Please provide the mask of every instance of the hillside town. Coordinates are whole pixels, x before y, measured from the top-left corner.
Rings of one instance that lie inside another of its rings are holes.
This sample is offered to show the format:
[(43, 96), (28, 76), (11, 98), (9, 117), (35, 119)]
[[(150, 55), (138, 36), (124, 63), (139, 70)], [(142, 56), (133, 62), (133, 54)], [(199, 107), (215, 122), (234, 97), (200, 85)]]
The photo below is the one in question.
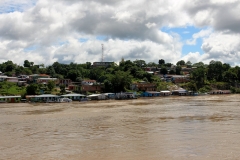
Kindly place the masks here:
[[(191, 96), (211, 94), (222, 94), (237, 93), (238, 89), (238, 75), (240, 71), (238, 67), (233, 68), (228, 64), (223, 64), (217, 61), (212, 61), (209, 65), (205, 65), (202, 63), (191, 64), (191, 62), (186, 63), (182, 60), (175, 65), (168, 63), (161, 59), (158, 64), (150, 63), (146, 64), (145, 60), (137, 60), (133, 62), (123, 60), (117, 65), (113, 62), (95, 62), (91, 65), (90, 62), (80, 65), (71, 63), (69, 66), (57, 62), (52, 65), (45, 68), (38, 65), (34, 65), (26, 60), (23, 67), (14, 65), (10, 67), (13, 70), (8, 71), (9, 64), (4, 68), (4, 64), (11, 63), (9, 61), (0, 65), (0, 69), (6, 72), (0, 72), (0, 102), (64, 102), (79, 101), (98, 100), (115, 99), (119, 100), (126, 99), (134, 99), (140, 97), (152, 97), (176, 95), (183, 96)], [(10, 83), (16, 87), (23, 89), (21, 93), (10, 93), (6, 87), (10, 88)], [(221, 80), (216, 72), (219, 68), (219, 63), (221, 66)], [(64, 73), (60, 69), (63, 69), (72, 65), (72, 68)], [(25, 74), (27, 73), (31, 73), (32, 70), (38, 72), (33, 74)], [(23, 71), (18, 71), (20, 67)], [(208, 72), (212, 69), (212, 73)], [(210, 78), (208, 74), (212, 74)]]

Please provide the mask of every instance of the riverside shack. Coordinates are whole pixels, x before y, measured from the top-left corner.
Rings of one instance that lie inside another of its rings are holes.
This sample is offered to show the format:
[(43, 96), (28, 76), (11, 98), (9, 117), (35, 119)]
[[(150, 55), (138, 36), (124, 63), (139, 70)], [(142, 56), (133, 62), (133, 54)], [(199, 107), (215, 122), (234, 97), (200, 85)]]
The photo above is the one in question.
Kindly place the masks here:
[(17, 103), (21, 101), (21, 96), (0, 96), (0, 103)]

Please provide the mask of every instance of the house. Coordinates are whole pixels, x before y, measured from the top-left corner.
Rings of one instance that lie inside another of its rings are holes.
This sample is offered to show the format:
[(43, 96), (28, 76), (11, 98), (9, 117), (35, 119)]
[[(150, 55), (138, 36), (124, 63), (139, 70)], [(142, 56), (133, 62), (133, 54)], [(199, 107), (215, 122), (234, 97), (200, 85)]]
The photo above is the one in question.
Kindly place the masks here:
[(102, 86), (97, 84), (93, 85), (82, 85), (81, 87), (81, 91), (82, 93), (91, 92), (102, 92)]
[(93, 100), (106, 100), (107, 98), (105, 94), (93, 94), (86, 97), (90, 99)]
[(60, 96), (49, 94), (45, 94), (41, 95), (27, 95), (26, 97), (27, 101), (32, 102), (57, 102), (57, 101), (60, 97)]
[(73, 91), (79, 93), (95, 92), (93, 93), (97, 92), (100, 92), (101, 94), (102, 90), (102, 86), (98, 84), (90, 85), (83, 85), (72, 83), (74, 84), (69, 85), (68, 88), (69, 91)]
[(141, 83), (136, 83), (131, 85), (132, 90), (143, 91), (156, 91), (157, 87), (156, 84), (152, 83), (148, 83), (145, 82)]
[(172, 91), (172, 95), (175, 95), (184, 96), (188, 95), (188, 91), (183, 89), (178, 89), (180, 90), (174, 90)]
[(163, 96), (170, 96), (171, 95), (171, 91), (165, 90), (167, 91), (160, 91), (160, 95)]
[(171, 78), (172, 82), (175, 83), (183, 83), (191, 81), (190, 80), (189, 76), (177, 75), (173, 75)]
[(29, 77), (28, 81), (31, 83), (37, 83), (37, 79), (40, 78), (50, 78), (50, 76), (45, 74), (32, 74), (34, 75), (29, 75)]
[(59, 80), (56, 78), (39, 78), (35, 80), (38, 82), (36, 83), (41, 84), (46, 84), (50, 81), (53, 81), (57, 86), (59, 84)]
[(18, 80), (21, 81), (27, 81), (29, 78), (29, 76), (25, 75), (20, 75), (19, 77), (18, 75)]
[(160, 92), (152, 91), (146, 91), (142, 93), (141, 96), (144, 97), (156, 97), (160, 96)]
[(81, 92), (81, 85), (82, 87), (81, 82), (72, 82), (72, 83), (68, 85), (68, 89), (69, 91), (73, 91), (79, 93)]
[(16, 77), (0, 76), (0, 82), (3, 82), (4, 81), (17, 83), (18, 82), (18, 78)]
[(60, 97), (72, 99), (74, 101), (79, 101), (83, 98), (86, 98), (86, 95), (73, 93), (71, 94), (60, 95), (62, 96)]
[(104, 94), (107, 98), (108, 99), (115, 99), (115, 93), (104, 93)]
[(72, 80), (70, 79), (60, 79), (59, 81), (59, 85), (63, 85), (68, 86), (72, 84)]
[(210, 94), (230, 94), (232, 92), (229, 90), (213, 90), (208, 93)]
[(8, 76), (0, 76), (0, 82), (6, 81), (6, 80)]
[(21, 101), (21, 96), (0, 96), (0, 103), (17, 103)]
[(118, 100), (123, 100), (132, 99), (136, 99), (137, 97), (136, 98), (136, 93), (130, 92), (123, 92), (125, 93), (122, 92), (120, 93), (116, 93), (116, 95), (115, 99)]
[(91, 85), (96, 84), (96, 80), (84, 80), (80, 83), (83, 85)]
[(17, 84), (19, 86), (23, 86), (27, 85), (27, 81), (18, 81)]

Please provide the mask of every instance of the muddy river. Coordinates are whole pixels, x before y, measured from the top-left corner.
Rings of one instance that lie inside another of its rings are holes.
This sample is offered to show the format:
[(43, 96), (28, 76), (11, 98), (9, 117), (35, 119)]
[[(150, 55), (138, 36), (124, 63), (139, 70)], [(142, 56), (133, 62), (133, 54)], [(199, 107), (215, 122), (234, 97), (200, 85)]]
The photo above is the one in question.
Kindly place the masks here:
[(104, 101), (81, 102), (65, 103), (50, 103), (36, 104), (32, 103), (4, 104), (0, 104), (0, 160), (12, 159), (21, 160), (113, 160), (150, 160), (195, 159), (199, 160), (240, 159), (240, 95), (214, 95), (208, 96), (182, 97), (178, 96), (136, 99), (135, 100), (119, 101), (114, 100)]

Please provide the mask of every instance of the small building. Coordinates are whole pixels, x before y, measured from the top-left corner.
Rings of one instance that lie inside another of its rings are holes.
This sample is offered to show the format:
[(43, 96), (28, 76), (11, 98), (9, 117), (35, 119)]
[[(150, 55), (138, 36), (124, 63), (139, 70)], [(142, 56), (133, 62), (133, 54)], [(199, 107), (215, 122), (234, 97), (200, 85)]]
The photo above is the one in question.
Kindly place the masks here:
[(98, 84), (94, 85), (82, 85), (81, 87), (81, 91), (82, 93), (91, 92), (102, 92), (102, 86)]
[(171, 91), (165, 90), (167, 91), (160, 91), (160, 95), (163, 96), (170, 96), (171, 95)]
[(153, 83), (141, 82), (143, 83), (135, 83), (130, 86), (133, 90), (142, 91), (156, 91), (157, 87), (157, 85)]
[(49, 94), (45, 94), (41, 95), (27, 95), (26, 98), (28, 102), (57, 102), (60, 97), (60, 96)]
[(179, 90), (174, 90), (172, 91), (172, 95), (175, 95), (184, 96), (188, 95), (188, 91), (186, 90), (181, 89)]
[(67, 98), (68, 98), (74, 101), (79, 101), (84, 98), (86, 98), (86, 95), (73, 93), (71, 94), (60, 95), (62, 96), (60, 97)]
[(30, 83), (36, 83), (38, 78), (50, 78), (50, 76), (45, 74), (32, 74), (34, 75), (29, 75), (29, 79), (28, 79)]
[(136, 93), (130, 92), (123, 92), (125, 93), (122, 92), (120, 93), (116, 93), (116, 95), (115, 99), (118, 100), (123, 100), (132, 99), (136, 99), (137, 97), (136, 98)]
[(59, 80), (56, 78), (38, 78), (37, 81), (38, 84), (46, 84), (50, 81), (53, 81), (57, 86), (59, 84)]
[(59, 85), (63, 85), (68, 86), (72, 84), (72, 80), (70, 79), (60, 79), (59, 81)]
[(105, 94), (93, 94), (86, 97), (90, 99), (93, 100), (106, 100), (107, 98)]
[(0, 103), (17, 103), (21, 101), (21, 96), (0, 96)]
[(13, 82), (17, 83), (19, 81), (18, 77), (10, 77), (3, 75), (5, 76), (0, 75), (0, 82), (6, 81), (9, 82)]
[(84, 80), (80, 83), (83, 85), (91, 85), (96, 84), (96, 80)]
[(23, 86), (27, 85), (27, 82), (25, 81), (18, 81), (17, 84), (19, 86)]
[(71, 91), (79, 93), (81, 93), (81, 86), (82, 88), (81, 82), (72, 82), (72, 83), (68, 85), (68, 90)]
[(154, 91), (146, 91), (142, 93), (141, 96), (144, 97), (156, 97), (160, 96), (160, 92)]
[(229, 90), (213, 90), (208, 93), (210, 94), (230, 94), (232, 92)]
[(107, 98), (108, 99), (115, 99), (115, 93), (104, 93), (104, 94)]
[(190, 80), (189, 76), (177, 75), (173, 75), (171, 79), (173, 83), (183, 83), (191, 81)]
[(8, 76), (0, 76), (0, 82), (6, 81), (6, 80)]

